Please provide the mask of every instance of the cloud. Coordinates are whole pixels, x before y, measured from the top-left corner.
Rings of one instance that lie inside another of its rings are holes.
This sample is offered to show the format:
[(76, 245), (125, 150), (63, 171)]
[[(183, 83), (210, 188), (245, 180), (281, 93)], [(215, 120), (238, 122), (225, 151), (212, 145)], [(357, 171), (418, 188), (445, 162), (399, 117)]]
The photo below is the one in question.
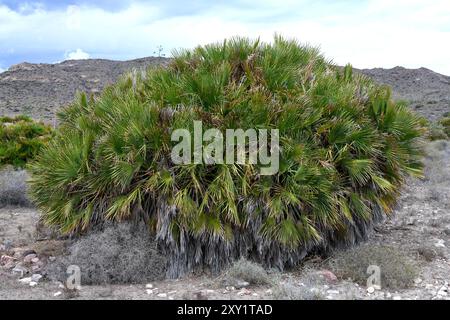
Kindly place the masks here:
[(82, 50), (82, 49), (77, 48), (75, 51), (69, 52), (65, 55), (65, 59), (70, 60), (78, 60), (89, 59), (90, 57), (90, 55)]
[(7, 71), (6, 70), (0, 67), (0, 73)]
[[(0, 31), (0, 58), (7, 66), (24, 59), (39, 62), (62, 60), (73, 48), (83, 48), (91, 57), (123, 60), (151, 55), (160, 44), (166, 54), (176, 48), (192, 48), (199, 44), (221, 41), (225, 38), (238, 35), (270, 41), (275, 33), (320, 46), (325, 55), (340, 64), (351, 63), (358, 67), (393, 67), (397, 65), (414, 68), (423, 66), (450, 75), (450, 65), (448, 59), (450, 32), (450, 7), (447, 0), (400, 0), (396, 1), (380, 0), (350, 1), (338, 0), (331, 2), (323, 0), (291, 0), (281, 3), (275, 0), (262, 0), (256, 5), (249, 0), (211, 1), (200, 0), (187, 7), (182, 1), (91, 1), (76, 0), (72, 1), (40, 1), (41, 5), (18, 6), (0, 5), (0, 20), (2, 24)], [(13, 55), (2, 48), (14, 48)]]

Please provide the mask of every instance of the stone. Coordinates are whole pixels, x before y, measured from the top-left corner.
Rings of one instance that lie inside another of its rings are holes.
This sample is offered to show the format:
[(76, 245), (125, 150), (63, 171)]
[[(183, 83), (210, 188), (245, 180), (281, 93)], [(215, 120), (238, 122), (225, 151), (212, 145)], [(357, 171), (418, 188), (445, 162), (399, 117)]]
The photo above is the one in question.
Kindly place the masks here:
[(60, 296), (62, 293), (63, 292), (59, 291), (55, 293), (54, 292), (53, 296), (56, 297)]
[(36, 257), (30, 260), (32, 261), (30, 262), (34, 263), (38, 263), (40, 261), (38, 257)]
[(43, 276), (40, 274), (33, 274), (31, 277), (32, 281), (35, 282), (39, 282), (39, 281)]
[(150, 284), (146, 284), (145, 288), (148, 289), (152, 289), (153, 287), (153, 285), (149, 283)]
[(13, 257), (6, 255), (2, 255), (0, 258), (0, 265), (5, 265), (11, 262), (14, 262), (16, 259)]
[(28, 284), (32, 287), (38, 286), (37, 285), (38, 283), (33, 281), (32, 281)]
[(330, 294), (338, 294), (341, 293), (337, 290), (328, 290), (327, 293)]
[(373, 286), (369, 286), (367, 289), (367, 291), (370, 295), (371, 294), (375, 292), (375, 288)]
[(157, 296), (161, 298), (166, 298), (167, 296), (167, 294), (165, 293), (159, 293)]
[(401, 296), (396, 295), (396, 296), (393, 297), (393, 300), (402, 300)]
[(37, 257), (36, 254), (29, 254), (25, 256), (23, 260), (24, 263), (30, 263), (33, 261), (31, 260)]
[(172, 291), (170, 291), (166, 294), (171, 295), (172, 295), (176, 293), (178, 291), (174, 290)]
[(18, 276), (23, 277), (24, 274), (28, 273), (28, 270), (25, 268), (19, 265), (17, 265), (12, 269), (12, 273), (16, 275), (20, 275)]
[(450, 228), (447, 228), (443, 230), (444, 234), (448, 236), (450, 236)]
[(413, 280), (415, 281), (414, 282), (416, 285), (422, 283), (422, 279), (421, 278), (417, 278)]
[(317, 273), (322, 276), (326, 279), (326, 281), (330, 283), (334, 283), (338, 281), (338, 280), (335, 274), (329, 270), (322, 270)]
[(447, 247), (445, 245), (445, 241), (442, 239), (438, 239), (438, 242), (435, 243), (434, 246), (439, 248), (443, 248)]
[(3, 266), (5, 269), (13, 269), (16, 265), (17, 264), (13, 261), (11, 261), (9, 262)]
[(25, 278), (19, 279), (18, 281), (23, 284), (30, 284), (31, 281), (32, 283), (32, 279), (31, 277), (27, 277)]
[(39, 265), (32, 265), (31, 269), (32, 269), (33, 272), (37, 272), (41, 271), (41, 266)]
[(273, 292), (272, 289), (269, 289), (265, 291), (266, 294), (271, 295), (272, 295)]
[(250, 295), (251, 293), (251, 291), (245, 288), (241, 289), (238, 293), (237, 292), (238, 296)]
[(146, 292), (148, 295), (152, 295), (153, 294), (153, 290), (151, 289), (147, 289)]

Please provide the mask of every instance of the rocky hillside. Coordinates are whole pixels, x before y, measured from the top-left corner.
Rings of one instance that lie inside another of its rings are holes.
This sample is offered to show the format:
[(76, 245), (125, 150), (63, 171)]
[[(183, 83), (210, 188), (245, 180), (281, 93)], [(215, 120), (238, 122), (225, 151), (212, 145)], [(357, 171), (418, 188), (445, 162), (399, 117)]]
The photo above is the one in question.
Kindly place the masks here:
[(164, 64), (168, 61), (164, 58), (149, 57), (130, 61), (114, 61), (98, 59), (82, 60), (70, 60), (55, 64), (37, 64), (23, 63), (10, 67), (8, 71), (0, 73), (0, 115), (8, 115), (27, 114), (37, 119), (41, 119), (52, 123), (56, 111), (59, 107), (70, 103), (77, 91), (96, 93), (100, 91), (107, 85), (115, 82), (125, 72), (132, 69), (139, 69), (149, 65)]
[[(13, 66), (7, 71), (0, 74), (0, 115), (8, 115), (27, 114), (37, 119), (41, 119), (52, 123), (56, 111), (59, 107), (70, 103), (78, 90), (90, 93), (98, 93), (103, 87), (116, 81), (119, 76), (128, 70), (142, 68), (149, 65), (166, 64), (169, 60), (164, 58), (149, 57), (130, 61), (115, 61), (95, 59), (87, 60), (72, 60), (54, 64), (34, 64), (24, 63)], [(439, 74), (425, 68), (415, 69), (406, 69), (399, 66), (392, 69), (364, 69), (359, 71), (380, 82), (392, 86), (395, 98), (407, 100), (416, 111), (431, 120), (439, 119), (445, 112), (450, 112), (450, 77)]]
[(409, 101), (412, 108), (430, 120), (437, 120), (445, 113), (450, 111), (450, 77), (437, 73), (425, 68), (413, 69), (408, 69), (401, 67), (397, 67), (390, 69), (384, 69), (380, 68), (360, 70), (360, 71), (378, 82), (392, 86), (395, 98)]

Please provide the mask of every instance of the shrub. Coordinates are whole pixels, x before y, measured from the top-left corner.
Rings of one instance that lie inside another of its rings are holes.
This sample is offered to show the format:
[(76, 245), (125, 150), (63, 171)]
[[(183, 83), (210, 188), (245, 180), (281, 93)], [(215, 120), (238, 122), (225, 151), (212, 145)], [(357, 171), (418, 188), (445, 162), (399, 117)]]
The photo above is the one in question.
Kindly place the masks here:
[(137, 226), (128, 223), (119, 225), (108, 225), (102, 230), (98, 230), (73, 242), (68, 248), (69, 254), (58, 257), (56, 261), (47, 266), (46, 271), (49, 278), (65, 282), (67, 266), (76, 265), (81, 269), (81, 285), (105, 284), (143, 283), (164, 278), (167, 260), (157, 252), (155, 242), (149, 233), (146, 227), (141, 224)]
[(450, 136), (450, 116), (445, 116), (439, 120), (439, 124), (444, 128), (444, 131), (448, 139)]
[(441, 123), (437, 122), (438, 123), (431, 123), (429, 126), (429, 135), (428, 133), (429, 138), (431, 141), (440, 140), (444, 140), (448, 139), (449, 136), (448, 136), (444, 127)]
[(19, 168), (24, 167), (29, 160), (34, 158), (39, 151), (47, 142), (53, 133), (51, 127), (40, 122), (36, 122), (26, 116), (17, 116), (13, 118), (9, 117), (0, 117), (0, 167), (8, 164)]
[(377, 245), (361, 245), (352, 249), (337, 253), (335, 257), (329, 262), (331, 267), (337, 276), (343, 278), (350, 278), (361, 285), (366, 285), (368, 277), (367, 270), (370, 265), (375, 265), (379, 267), (381, 272), (381, 286), (392, 289), (401, 288), (406, 288), (413, 284), (413, 280), (417, 277), (418, 273), (417, 268), (404, 252), (398, 249), (389, 246)]
[(268, 285), (273, 283), (272, 278), (264, 268), (260, 265), (242, 258), (233, 263), (230, 267), (225, 274), (226, 278), (235, 280), (248, 282), (251, 285)]
[[(146, 221), (156, 236), (159, 247), (169, 259), (168, 277), (176, 277), (196, 267), (205, 266), (216, 272), (240, 257), (247, 257), (266, 266), (281, 268), (298, 263), (308, 252), (342, 244), (351, 244), (364, 238), (373, 221), (392, 208), (407, 174), (421, 175), (421, 137), (424, 131), (421, 118), (410, 112), (404, 104), (392, 101), (390, 89), (376, 84), (363, 75), (353, 74), (350, 64), (342, 70), (325, 60), (316, 49), (277, 36), (272, 44), (240, 38), (176, 53), (167, 68), (158, 67), (149, 69), (145, 74), (135, 72), (105, 90), (100, 97), (89, 99), (83, 94), (59, 114), (60, 126), (56, 136), (32, 164), (31, 193), (35, 203), (42, 211), (44, 220), (66, 233), (77, 233), (106, 220), (120, 221), (138, 217)], [(280, 129), (280, 169), (275, 175), (265, 176), (259, 174), (263, 164), (176, 164), (171, 161), (172, 131), (183, 127), (193, 133), (193, 120), (202, 120), (204, 130), (215, 127), (224, 133), (226, 129)]]
[(11, 205), (24, 206), (26, 207), (31, 205), (31, 203), (27, 196), (27, 187), (26, 180), (28, 179), (28, 175), (25, 170), (21, 170), (15, 169), (11, 166), (6, 166), (0, 169), (0, 207)]

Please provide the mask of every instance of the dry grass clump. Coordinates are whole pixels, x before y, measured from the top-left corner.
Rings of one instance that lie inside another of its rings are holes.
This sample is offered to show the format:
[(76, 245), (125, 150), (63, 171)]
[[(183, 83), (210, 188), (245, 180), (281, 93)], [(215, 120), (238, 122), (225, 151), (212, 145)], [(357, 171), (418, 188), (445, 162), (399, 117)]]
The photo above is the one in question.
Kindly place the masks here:
[(241, 258), (233, 263), (224, 274), (224, 278), (225, 278), (229, 281), (233, 280), (238, 281), (243, 281), (247, 282), (251, 285), (268, 285), (274, 283), (274, 279), (261, 265), (251, 261)]
[(361, 285), (366, 285), (369, 275), (366, 270), (370, 265), (374, 265), (380, 267), (381, 275), (381, 286), (391, 288), (389, 289), (406, 288), (413, 284), (413, 280), (417, 277), (418, 271), (415, 265), (403, 251), (389, 246), (379, 245), (362, 245), (349, 250), (340, 252), (329, 262), (331, 268), (336, 275), (341, 278), (349, 278)]
[(66, 272), (68, 265), (78, 265), (81, 270), (81, 285), (102, 284), (115, 284), (142, 283), (165, 278), (166, 259), (157, 252), (154, 240), (143, 225), (136, 226), (127, 223), (118, 225), (109, 225), (101, 231), (99, 230), (77, 240), (68, 248), (69, 254), (59, 258), (47, 268), (48, 277), (64, 282), (67, 277)]
[(24, 170), (17, 170), (10, 166), (4, 166), (0, 171), (0, 208), (6, 206), (11, 205), (24, 206), (29, 207), (31, 204), (27, 196), (27, 186), (26, 181), (28, 178), (28, 173)]

